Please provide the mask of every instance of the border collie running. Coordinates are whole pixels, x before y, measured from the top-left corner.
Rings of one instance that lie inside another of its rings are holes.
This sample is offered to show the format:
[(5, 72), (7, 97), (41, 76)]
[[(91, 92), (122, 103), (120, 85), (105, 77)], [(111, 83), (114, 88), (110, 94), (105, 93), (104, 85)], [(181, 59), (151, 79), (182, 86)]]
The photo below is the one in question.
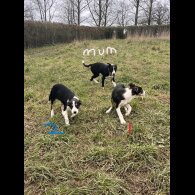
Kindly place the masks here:
[(66, 126), (67, 125), (71, 125), (69, 124), (68, 111), (71, 111), (71, 114), (72, 112), (71, 118), (75, 117), (78, 113), (81, 102), (78, 97), (76, 97), (74, 93), (69, 89), (65, 86), (61, 84), (55, 84), (52, 88), (49, 97), (49, 101), (51, 101), (51, 117), (55, 116), (54, 115), (54, 111), (52, 105), (53, 107), (54, 102), (56, 99), (60, 101), (61, 101), (62, 105), (61, 107), (62, 113), (63, 117), (64, 116)]
[(113, 90), (112, 92), (111, 99), (112, 105), (106, 112), (106, 113), (110, 113), (115, 106), (117, 114), (120, 120), (121, 125), (122, 124), (126, 124), (126, 121), (125, 121), (120, 109), (122, 107), (124, 107), (126, 112), (125, 116), (126, 115), (127, 117), (130, 113), (132, 109), (132, 108), (129, 103), (134, 97), (139, 96), (145, 96), (145, 91), (140, 87), (135, 85), (135, 84), (132, 83), (127, 86), (129, 87), (126, 87), (122, 84), (117, 85)]
[(115, 76), (117, 69), (117, 65), (112, 64), (108, 63), (107, 64), (101, 63), (97, 62), (99, 63), (97, 63), (86, 65), (83, 60), (82, 62), (85, 67), (90, 67), (91, 69), (91, 73), (92, 71), (93, 75), (90, 80), (91, 81), (93, 80), (94, 82), (99, 83), (95, 78), (96, 78), (100, 75), (98, 74), (102, 74), (102, 86), (104, 89), (104, 84), (105, 78), (110, 76), (111, 78), (112, 76), (112, 82), (115, 88), (116, 85), (115, 80)]

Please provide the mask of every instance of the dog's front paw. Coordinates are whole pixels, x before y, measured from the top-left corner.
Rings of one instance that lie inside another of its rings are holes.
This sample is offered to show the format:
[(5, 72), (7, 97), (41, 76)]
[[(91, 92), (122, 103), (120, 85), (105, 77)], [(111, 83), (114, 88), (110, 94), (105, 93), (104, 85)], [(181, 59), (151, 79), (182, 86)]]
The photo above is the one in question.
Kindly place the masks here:
[(112, 109), (112, 107), (110, 107), (106, 112), (106, 114), (110, 113)]
[(114, 87), (116, 87), (116, 83), (114, 82), (112, 82)]
[(74, 119), (76, 115), (74, 113), (72, 116), (71, 114), (71, 119)]
[(126, 113), (125, 116), (129, 116), (130, 114), (131, 113)]
[(70, 124), (68, 123), (66, 123), (66, 126), (70, 126)]
[(126, 121), (121, 121), (121, 124), (126, 124)]
[(51, 119), (54, 115), (54, 112), (55, 111), (51, 110)]

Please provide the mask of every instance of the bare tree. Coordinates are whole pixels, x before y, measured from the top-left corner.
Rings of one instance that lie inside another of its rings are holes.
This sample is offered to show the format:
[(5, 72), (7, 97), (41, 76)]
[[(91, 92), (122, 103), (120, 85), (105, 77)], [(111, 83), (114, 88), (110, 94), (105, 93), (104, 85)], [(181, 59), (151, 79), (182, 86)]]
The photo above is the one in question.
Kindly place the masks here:
[(105, 9), (104, 13), (106, 13), (104, 19), (104, 26), (112, 26), (116, 21), (118, 16), (117, 15), (117, 8), (118, 6), (117, 1), (107, 0), (105, 5), (106, 9)]
[(117, 15), (114, 10), (115, 9), (112, 9), (114, 5), (114, 1), (110, 0), (86, 0), (87, 4), (93, 23), (94, 24), (97, 26), (111, 26), (115, 21), (117, 17)]
[(68, 24), (72, 24), (71, 25), (76, 23), (75, 20), (76, 20), (75, 17), (75, 8), (73, 2), (73, 0), (66, 0), (64, 5), (65, 11), (66, 9), (65, 13), (67, 15), (68, 23)]
[(91, 18), (92, 16), (92, 19), (96, 26), (100, 26), (102, 21), (103, 16), (103, 12), (102, 9), (103, 5), (102, 0), (94, 1), (96, 0), (86, 0), (88, 8), (90, 12)]
[(73, 24), (80, 25), (84, 20), (85, 22), (86, 18), (82, 16), (83, 12), (86, 10), (87, 6), (86, 0), (63, 0), (62, 7), (61, 5), (61, 10), (59, 16), (60, 19), (64, 22), (68, 24)]
[(34, 20), (34, 12), (33, 14), (34, 10), (34, 9), (31, 3), (31, 2), (24, 1), (24, 20)]
[(154, 3), (157, 1), (155, 0), (143, 0), (141, 5), (139, 6), (141, 7), (144, 14), (144, 16), (141, 23), (147, 23), (147, 25), (151, 25), (152, 21)]
[(124, 27), (124, 26), (128, 25), (131, 18), (129, 10), (129, 5), (126, 0), (121, 0), (123, 1), (119, 1), (117, 4), (118, 9), (117, 14), (117, 22), (120, 26)]
[(130, 13), (134, 15), (134, 20), (133, 21), (135, 26), (137, 26), (139, 17), (139, 12), (140, 10), (139, 9), (142, 2), (142, 0), (129, 0), (130, 4)]
[(71, 0), (73, 4), (74, 8), (75, 7), (74, 11), (75, 9), (75, 18), (76, 18), (75, 20), (77, 25), (80, 25), (86, 18), (81, 17), (81, 15), (85, 10), (87, 8), (87, 4), (85, 0)]
[(56, 2), (56, 0), (32, 0), (33, 4), (34, 4), (35, 8), (39, 13), (41, 21), (51, 21), (53, 18), (55, 13), (55, 9), (56, 10), (54, 6)]
[(169, 12), (169, 6), (168, 8), (167, 4), (163, 4), (160, 2), (159, 1), (154, 9), (153, 14), (153, 20), (159, 25), (165, 24), (169, 22), (170, 13)]
[(138, 16), (140, 4), (141, 0), (133, 0), (133, 4), (136, 10), (135, 15), (135, 21), (134, 25), (137, 26), (138, 20)]
[(111, 1), (109, 0), (105, 0), (105, 5), (104, 6), (105, 8), (103, 10), (103, 15), (104, 19), (103, 26), (107, 26), (108, 13), (108, 9)]

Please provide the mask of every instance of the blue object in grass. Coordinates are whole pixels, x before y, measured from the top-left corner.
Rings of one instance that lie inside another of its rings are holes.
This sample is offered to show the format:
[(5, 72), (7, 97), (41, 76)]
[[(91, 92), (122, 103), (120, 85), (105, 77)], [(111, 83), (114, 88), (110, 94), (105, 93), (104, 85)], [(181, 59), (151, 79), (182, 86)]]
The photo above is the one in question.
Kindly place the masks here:
[(58, 131), (58, 127), (57, 126), (54, 122), (49, 121), (43, 125), (46, 127), (48, 126), (52, 128), (53, 129), (49, 132), (47, 133), (50, 134), (64, 134), (64, 132), (62, 132)]

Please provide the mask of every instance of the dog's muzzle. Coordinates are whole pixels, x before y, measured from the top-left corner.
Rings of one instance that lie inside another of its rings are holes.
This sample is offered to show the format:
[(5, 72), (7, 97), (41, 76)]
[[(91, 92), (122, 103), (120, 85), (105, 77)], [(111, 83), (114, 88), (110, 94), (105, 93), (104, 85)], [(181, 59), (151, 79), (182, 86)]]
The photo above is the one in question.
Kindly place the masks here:
[(72, 110), (72, 113), (71, 118), (75, 117), (78, 113), (78, 110)]
[(114, 69), (112, 72), (112, 76), (115, 76), (116, 72)]
[(145, 91), (143, 91), (142, 95), (141, 93), (142, 101), (145, 95)]

